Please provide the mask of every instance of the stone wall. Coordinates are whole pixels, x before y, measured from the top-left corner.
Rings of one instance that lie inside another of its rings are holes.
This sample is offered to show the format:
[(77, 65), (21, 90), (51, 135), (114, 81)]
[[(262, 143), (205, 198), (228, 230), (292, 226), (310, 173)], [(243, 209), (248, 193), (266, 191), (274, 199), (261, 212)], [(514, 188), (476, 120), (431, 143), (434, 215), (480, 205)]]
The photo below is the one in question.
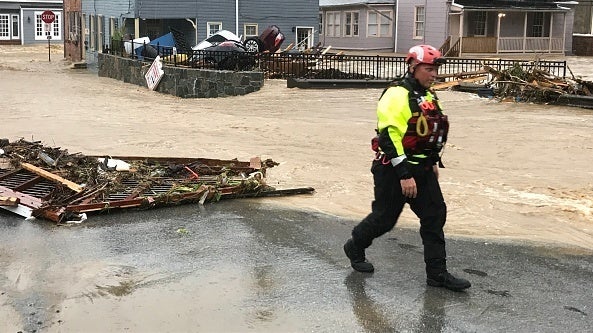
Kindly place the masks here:
[[(264, 83), (264, 74), (260, 71), (250, 71), (240, 72), (220, 70), (199, 69), (163, 66), (164, 75), (155, 91), (184, 98), (207, 98), (243, 95), (260, 90)], [(144, 76), (151, 64), (132, 59), (100, 53), (98, 55), (99, 76), (106, 77), (141, 86), (148, 87)]]

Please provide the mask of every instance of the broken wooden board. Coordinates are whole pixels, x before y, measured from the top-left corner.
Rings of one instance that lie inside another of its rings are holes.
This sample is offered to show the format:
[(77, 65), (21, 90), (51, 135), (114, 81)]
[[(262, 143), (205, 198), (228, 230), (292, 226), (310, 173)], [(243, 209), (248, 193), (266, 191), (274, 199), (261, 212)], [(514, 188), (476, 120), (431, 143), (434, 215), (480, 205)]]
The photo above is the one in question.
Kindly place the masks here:
[(81, 192), (84, 188), (84, 187), (73, 182), (51, 173), (28, 163), (22, 162), (21, 167), (36, 174), (49, 180), (55, 181), (64, 185), (76, 192)]
[(13, 207), (18, 206), (19, 202), (20, 204), (20, 199), (16, 197), (14, 197), (0, 196), (0, 206), (9, 206)]
[(461, 84), (462, 83), (470, 83), (487, 80), (489, 78), (485, 75), (481, 75), (483, 76), (480, 76), (469, 78), (452, 81), (444, 82), (432, 85), (432, 89), (435, 90), (442, 90), (450, 88)]

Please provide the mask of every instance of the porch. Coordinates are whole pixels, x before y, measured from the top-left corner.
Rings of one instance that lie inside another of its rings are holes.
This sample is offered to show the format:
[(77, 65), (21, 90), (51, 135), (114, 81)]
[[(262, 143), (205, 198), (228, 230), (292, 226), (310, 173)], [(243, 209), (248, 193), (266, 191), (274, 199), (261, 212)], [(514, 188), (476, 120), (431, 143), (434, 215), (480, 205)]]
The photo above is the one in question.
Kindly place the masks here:
[(488, 54), (509, 53), (553, 53), (564, 54), (564, 49), (565, 41), (563, 37), (525, 37), (465, 37), (457, 38), (454, 43), (450, 43), (450, 37), (441, 48), (441, 52), (446, 56), (451, 57), (461, 56), (463, 54), (484, 53)]
[(496, 54), (503, 53), (551, 53), (564, 54), (566, 49), (566, 36), (570, 35), (568, 29), (570, 8), (561, 7), (554, 3), (538, 3), (537, 7), (530, 4), (517, 2), (510, 6), (508, 2), (494, 1), (490, 2), (480, 1), (459, 1), (453, 1), (450, 8), (448, 24), (448, 30), (449, 36), (440, 49), (446, 56), (455, 57), (470, 53)]

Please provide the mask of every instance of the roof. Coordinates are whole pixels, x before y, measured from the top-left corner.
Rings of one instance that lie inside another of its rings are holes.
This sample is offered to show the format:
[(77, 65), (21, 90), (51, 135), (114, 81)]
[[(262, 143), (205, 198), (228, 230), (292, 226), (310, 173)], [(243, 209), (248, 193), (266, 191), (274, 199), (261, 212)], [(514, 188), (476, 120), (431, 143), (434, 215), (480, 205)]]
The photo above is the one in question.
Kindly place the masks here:
[(319, 0), (319, 6), (322, 7), (328, 7), (343, 6), (354, 5), (377, 4), (384, 4), (393, 5), (395, 4), (395, 0), (366, 0), (368, 1), (360, 0)]
[(502, 10), (533, 11), (540, 11), (544, 10), (553, 11), (564, 11), (569, 9), (561, 7), (557, 1), (549, 0), (493, 0), (489, 1), (479, 0), (454, 0), (452, 5), (458, 7), (468, 10)]

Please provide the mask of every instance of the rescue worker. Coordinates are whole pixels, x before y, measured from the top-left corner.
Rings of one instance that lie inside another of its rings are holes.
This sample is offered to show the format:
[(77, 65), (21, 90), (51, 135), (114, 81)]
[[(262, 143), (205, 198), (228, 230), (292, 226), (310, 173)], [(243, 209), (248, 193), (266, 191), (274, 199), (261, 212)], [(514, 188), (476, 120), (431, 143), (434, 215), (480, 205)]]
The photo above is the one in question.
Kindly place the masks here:
[(370, 246), (373, 240), (393, 229), (407, 202), (420, 221), (420, 233), (424, 248), (424, 258), (428, 285), (457, 291), (461, 291), (471, 286), (469, 281), (454, 276), (447, 271), (445, 241), (443, 229), (446, 219), (446, 206), (438, 180), (439, 167), (443, 167), (440, 158), (440, 153), (447, 139), (448, 125), (447, 116), (443, 114), (437, 97), (430, 89), (437, 77), (439, 66), (446, 62), (437, 48), (427, 45), (419, 45), (411, 48), (406, 58), (408, 70), (403, 79), (387, 88), (380, 98), (377, 108), (377, 135), (372, 141), (376, 154), (371, 170), (374, 180), (374, 200), (372, 204), (372, 212), (353, 228), (351, 238), (344, 244), (344, 250), (354, 269), (361, 272), (374, 272), (374, 266), (366, 259), (365, 249)]

